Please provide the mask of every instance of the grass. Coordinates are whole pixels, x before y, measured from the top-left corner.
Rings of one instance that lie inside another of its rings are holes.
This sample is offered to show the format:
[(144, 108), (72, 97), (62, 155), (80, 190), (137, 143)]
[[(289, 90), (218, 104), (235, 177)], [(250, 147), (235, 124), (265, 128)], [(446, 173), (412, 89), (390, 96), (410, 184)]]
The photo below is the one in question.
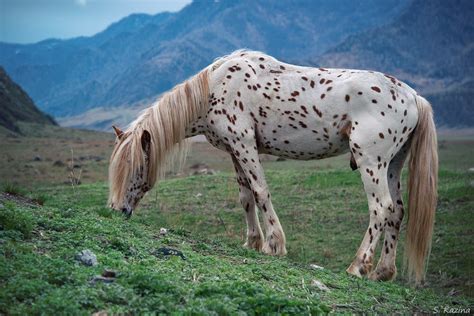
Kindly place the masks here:
[[(157, 312), (196, 314), (233, 314), (237, 313), (262, 314), (274, 313), (293, 314), (315, 314), (329, 312), (356, 312), (393, 313), (431, 312), (440, 307), (472, 306), (472, 300), (461, 296), (453, 297), (439, 295), (429, 288), (416, 289), (397, 283), (372, 282), (351, 277), (342, 272), (329, 269), (315, 270), (293, 258), (272, 258), (241, 248), (241, 240), (215, 236), (204, 231), (196, 233), (180, 226), (173, 227), (164, 237), (158, 234), (159, 223), (155, 222), (151, 214), (141, 214), (127, 221), (119, 214), (100, 206), (106, 194), (106, 186), (102, 184), (81, 186), (74, 197), (69, 189), (53, 190), (61, 198), (48, 201), (44, 207), (31, 207), (11, 203), (1, 210), (1, 225), (0, 272), (2, 283), (0, 294), (0, 312), (7, 314), (88, 314), (105, 310), (112, 313), (138, 313)], [(98, 255), (99, 266), (87, 267), (74, 260), (75, 253), (88, 248)], [(90, 282), (94, 276), (102, 273), (104, 269), (113, 269), (118, 275), (113, 283)], [(175, 256), (161, 257), (156, 255), (156, 249), (168, 247), (182, 251), (186, 260)], [(329, 287), (329, 293), (312, 286), (312, 280), (318, 280)], [(228, 177), (220, 174), (207, 180), (216, 184)], [(163, 185), (165, 190), (185, 180), (173, 180)], [(196, 182), (198, 177), (189, 179), (189, 183)]]
[[(328, 312), (349, 313), (431, 313), (446, 308), (470, 308), (474, 306), (473, 279), (474, 193), (474, 174), (465, 171), (474, 165), (473, 139), (442, 138), (439, 199), (432, 253), (425, 288), (416, 289), (409, 286), (401, 273), (394, 282), (374, 282), (349, 276), (344, 272), (357, 249), (368, 224), (367, 203), (358, 172), (349, 171), (347, 157), (312, 162), (275, 161), (272, 157), (263, 160), (275, 207), (286, 233), (289, 253), (285, 258), (272, 258), (241, 248), (245, 238), (245, 224), (243, 211), (238, 200), (238, 188), (227, 156), (203, 144), (196, 144), (185, 171), (189, 173), (189, 165), (205, 162), (219, 173), (211, 176), (173, 177), (160, 183), (142, 202), (139, 210), (129, 221), (104, 206), (107, 198), (106, 162), (112, 143), (109, 135), (63, 130), (55, 141), (52, 137), (57, 131), (49, 130), (38, 136), (0, 139), (9, 150), (1, 154), (0, 179), (7, 179), (17, 193), (29, 198), (0, 198), (0, 314), (89, 314), (100, 311), (112, 313), (139, 313), (160, 312), (192, 314), (316, 314)], [(71, 146), (76, 157), (99, 156), (103, 160), (82, 160), (83, 184), (75, 186), (63, 183), (69, 172), (51, 164), (57, 159), (67, 161)], [(78, 263), (73, 257), (83, 249), (91, 249), (98, 256), (99, 266), (88, 267)], [(117, 277), (113, 283), (90, 282), (106, 269), (117, 271)], [(158, 256), (156, 251), (163, 247), (180, 250), (186, 258)], [(24, 174), (14, 168), (32, 163), (34, 169), (43, 171)], [(318, 280), (329, 287), (329, 293), (312, 285), (313, 280)], [(30, 162), (36, 147), (44, 160), (37, 162)], [(397, 265), (400, 272), (404, 241), (401, 240)], [(323, 266), (324, 270), (314, 270), (308, 266), (312, 263)], [(169, 234), (160, 237), (160, 227), (169, 228)]]

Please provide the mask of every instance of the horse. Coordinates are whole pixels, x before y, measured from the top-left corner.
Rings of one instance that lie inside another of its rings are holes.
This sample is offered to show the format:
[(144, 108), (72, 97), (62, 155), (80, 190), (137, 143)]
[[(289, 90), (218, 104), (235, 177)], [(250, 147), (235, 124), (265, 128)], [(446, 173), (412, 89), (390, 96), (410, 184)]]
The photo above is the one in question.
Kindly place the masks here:
[[(409, 281), (424, 282), (425, 270), (430, 252), (437, 198), (437, 178), (438, 170), (437, 139), (431, 104), (413, 89), (393, 76), (374, 71), (302, 67), (282, 62), (261, 52), (241, 50), (220, 58), (186, 81), (176, 86), (143, 112), (124, 132), (115, 126), (116, 140), (109, 167), (109, 206), (130, 217), (144, 194), (152, 188), (172, 161), (183, 158), (189, 145), (189, 137), (203, 134), (213, 146), (228, 153), (235, 168), (240, 201), (245, 211), (247, 234), (244, 246), (271, 255), (286, 255), (285, 235), (273, 205), (258, 154), (267, 154), (298, 160), (320, 159), (350, 152), (350, 168), (359, 170), (368, 201), (369, 225), (354, 259), (346, 271), (354, 276), (385, 281), (395, 278), (397, 271), (395, 262), (397, 243), (404, 212), (400, 178), (404, 163), (409, 153), (408, 211), (405, 260)], [(373, 270), (374, 251), (382, 234), (384, 241), (379, 261)], [(260, 210), (265, 230), (265, 238), (260, 225), (256, 207)]]

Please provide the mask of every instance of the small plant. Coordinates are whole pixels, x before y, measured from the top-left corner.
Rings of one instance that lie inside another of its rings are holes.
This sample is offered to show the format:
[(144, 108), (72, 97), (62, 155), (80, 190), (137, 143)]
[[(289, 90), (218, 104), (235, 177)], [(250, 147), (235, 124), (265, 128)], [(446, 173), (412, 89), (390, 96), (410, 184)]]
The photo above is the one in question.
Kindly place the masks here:
[(50, 199), (50, 196), (49, 196), (45, 194), (38, 194), (34, 196), (32, 200), (33, 201), (39, 205), (43, 206), (46, 201)]
[(16, 184), (12, 183), (7, 183), (3, 185), (2, 190), (4, 192), (13, 195), (24, 195), (24, 191)]
[(0, 213), (0, 226), (2, 230), (12, 230), (20, 232), (25, 238), (30, 238), (32, 233), (35, 223), (31, 213), (21, 209), (16, 208), (14, 204), (9, 202), (10, 203), (5, 203), (5, 206)]
[(74, 152), (72, 148), (71, 150), (71, 158), (69, 166), (70, 173), (69, 174), (69, 179), (73, 188), (74, 192), (75, 190), (75, 186), (79, 185), (81, 184), (82, 168), (79, 169), (78, 173), (76, 173), (76, 170), (74, 162)]

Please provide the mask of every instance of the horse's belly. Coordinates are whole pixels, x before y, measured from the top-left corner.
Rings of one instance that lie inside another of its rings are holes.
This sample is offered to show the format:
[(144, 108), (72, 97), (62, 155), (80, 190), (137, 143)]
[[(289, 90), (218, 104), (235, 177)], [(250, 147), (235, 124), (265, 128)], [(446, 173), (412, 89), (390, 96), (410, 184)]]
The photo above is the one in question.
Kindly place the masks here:
[(293, 124), (279, 128), (278, 124), (270, 125), (268, 120), (266, 125), (260, 129), (257, 135), (258, 145), (259, 152), (287, 158), (302, 160), (321, 159), (339, 155), (349, 151), (349, 147), (348, 140), (342, 136), (337, 128), (323, 127), (320, 124), (317, 128), (313, 128), (309, 125), (305, 127)]

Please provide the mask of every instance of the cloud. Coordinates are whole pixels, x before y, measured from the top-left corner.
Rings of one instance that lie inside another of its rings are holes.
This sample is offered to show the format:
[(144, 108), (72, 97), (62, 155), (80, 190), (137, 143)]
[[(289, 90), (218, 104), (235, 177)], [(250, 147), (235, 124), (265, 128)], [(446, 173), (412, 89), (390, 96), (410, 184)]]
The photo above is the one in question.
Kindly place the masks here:
[(87, 4), (87, 0), (75, 0), (75, 3), (80, 6), (86, 6)]

